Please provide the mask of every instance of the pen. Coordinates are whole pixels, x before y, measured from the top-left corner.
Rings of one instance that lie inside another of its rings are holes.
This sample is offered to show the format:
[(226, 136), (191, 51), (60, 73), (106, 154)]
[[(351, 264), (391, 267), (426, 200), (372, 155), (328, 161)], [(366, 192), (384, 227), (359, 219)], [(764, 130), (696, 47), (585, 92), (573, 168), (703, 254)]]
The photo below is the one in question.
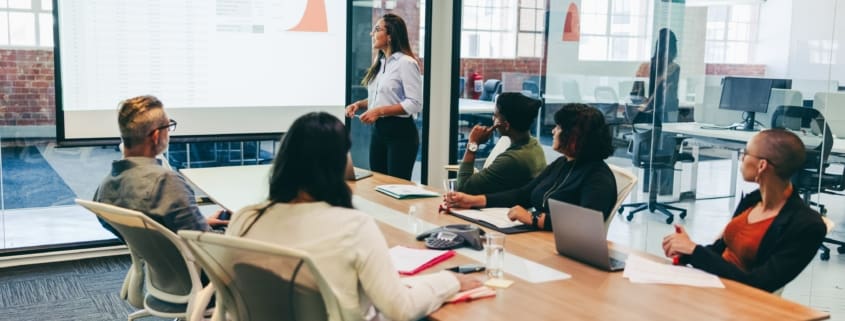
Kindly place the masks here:
[[(672, 261), (673, 261), (673, 265), (680, 265), (680, 256), (678, 255), (674, 255)], [(680, 227), (676, 225), (675, 228), (675, 233), (681, 233), (681, 229)]]

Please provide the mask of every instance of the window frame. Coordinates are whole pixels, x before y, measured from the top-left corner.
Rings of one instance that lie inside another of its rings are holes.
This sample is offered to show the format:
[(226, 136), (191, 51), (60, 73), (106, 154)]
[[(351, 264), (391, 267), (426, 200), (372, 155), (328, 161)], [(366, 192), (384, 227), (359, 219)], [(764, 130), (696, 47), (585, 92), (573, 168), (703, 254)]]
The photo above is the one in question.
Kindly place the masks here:
[[(10, 8), (8, 4), (8, 0), (0, 0), (3, 5), (0, 8), (0, 14), (6, 15), (6, 30), (7, 34), (6, 43), (0, 43), (0, 49), (50, 49), (54, 48), (52, 12), (52, 3), (49, 9), (43, 8), (42, 4), (44, 4), (43, 0), (29, 0), (30, 4), (30, 8), (26, 9), (18, 8)], [(20, 45), (12, 44), (12, 26), (9, 17), (9, 13), (26, 13), (32, 16), (34, 45)], [(45, 17), (49, 17), (50, 21), (49, 39), (42, 39), (42, 28), (41, 19)]]
[[(583, 0), (580, 14), (582, 22), (586, 15), (596, 15), (603, 14), (606, 16), (604, 29), (604, 33), (595, 33), (585, 32), (584, 27), (584, 23), (581, 23), (580, 35), (582, 39), (578, 43), (578, 60), (583, 61), (612, 62), (631, 62), (644, 61), (650, 59), (652, 37), (650, 28), (653, 24), (653, 15), (654, 5), (653, 1), (645, 0), (639, 0), (643, 5), (640, 14), (619, 14), (614, 12), (615, 7), (613, 0)], [(613, 42), (617, 39), (624, 39), (630, 42), (639, 43), (641, 49), (639, 55), (629, 59), (613, 58)], [(639, 35), (623, 34), (615, 34), (613, 31), (613, 25), (614, 17), (640, 18), (645, 23), (639, 24), (632, 24), (641, 29)], [(583, 40), (584, 37), (597, 38), (603, 38), (605, 46), (604, 58), (592, 57), (586, 57), (582, 51), (585, 42)], [(606, 3), (606, 11), (602, 13), (583, 12), (583, 4), (587, 1), (601, 1)]]

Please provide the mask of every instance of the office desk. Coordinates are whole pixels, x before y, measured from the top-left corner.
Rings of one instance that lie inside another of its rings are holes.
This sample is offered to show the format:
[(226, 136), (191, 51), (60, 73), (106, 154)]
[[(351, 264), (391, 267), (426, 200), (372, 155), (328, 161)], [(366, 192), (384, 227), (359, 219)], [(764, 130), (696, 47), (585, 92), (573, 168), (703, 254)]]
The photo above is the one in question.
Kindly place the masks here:
[[(724, 279), (726, 289), (699, 288), (676, 286), (634, 284), (622, 278), (622, 273), (607, 273), (555, 254), (552, 234), (547, 231), (507, 235), (506, 245), (506, 261), (509, 256), (519, 256), (556, 270), (571, 274), (571, 279), (536, 283), (528, 282), (511, 274), (506, 265), (506, 277), (516, 281), (510, 288), (497, 291), (497, 296), (467, 303), (447, 304), (429, 317), (434, 320), (677, 320), (825, 320), (829, 315), (750, 287)], [(438, 225), (466, 223), (456, 217), (437, 213), (441, 198), (398, 200), (374, 191), (375, 186), (383, 184), (400, 184), (409, 182), (399, 179), (375, 173), (373, 177), (349, 183), (358, 201), (357, 207), (375, 217), (390, 246), (399, 245), (422, 247), (421, 243), (394, 221), (388, 222), (387, 216), (403, 215), (411, 204), (416, 206), (419, 215), (429, 224)], [(254, 167), (239, 173), (234, 169), (222, 169), (216, 174), (215, 169), (183, 170), (183, 174), (209, 194), (226, 193), (246, 195), (250, 189), (258, 195), (264, 188), (259, 186), (266, 175)], [(458, 264), (474, 262), (470, 257), (461, 254), (428, 270), (435, 271)], [(238, 186), (224, 179), (228, 175), (238, 175), (237, 182), (245, 182), (246, 175), (255, 175), (252, 183)], [(614, 244), (616, 250), (638, 252)], [(366, 200), (369, 205), (360, 207), (361, 199)], [(214, 179), (198, 177), (212, 175)], [(230, 199), (215, 195), (215, 199)]]
[(477, 113), (493, 114), (495, 107), (495, 102), (491, 101), (487, 101), (471, 99), (459, 98), (459, 113), (462, 114), (479, 114)]
[[(738, 171), (739, 150), (745, 147), (746, 143), (758, 132), (754, 131), (746, 131), (726, 129), (710, 128), (701, 128), (707, 124), (695, 123), (691, 123), (663, 123), (662, 129), (664, 133), (672, 133), (690, 137), (697, 140), (713, 144), (733, 151), (731, 154), (731, 181), (729, 197), (736, 195), (736, 183)], [(845, 155), (845, 139), (835, 138), (832, 146), (831, 153), (835, 155)], [(699, 157), (698, 152), (698, 145), (694, 145), (693, 153), (696, 160), (693, 166), (693, 180), (691, 184), (692, 191), (695, 192), (696, 186), (697, 166)], [(814, 136), (798, 134), (807, 145), (816, 145), (820, 143), (820, 138)]]

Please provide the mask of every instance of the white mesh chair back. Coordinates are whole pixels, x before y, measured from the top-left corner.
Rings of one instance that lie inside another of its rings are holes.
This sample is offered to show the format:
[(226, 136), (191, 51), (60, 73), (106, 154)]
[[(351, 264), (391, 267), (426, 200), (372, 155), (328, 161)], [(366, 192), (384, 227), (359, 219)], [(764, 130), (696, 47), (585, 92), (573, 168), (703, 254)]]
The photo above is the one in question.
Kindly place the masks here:
[(500, 137), (487, 157), (483, 165), (483, 169), (489, 167), (493, 162), (497, 156), (498, 156), (509, 148), (511, 144), (510, 138), (506, 136)]
[[(314, 265), (313, 260), (304, 252), (265, 242), (236, 237), (193, 231), (179, 231), (179, 235), (186, 241), (194, 257), (206, 272), (217, 291), (217, 313), (222, 313), (231, 320), (245, 321), (284, 320), (310, 321), (315, 320), (342, 320), (341, 311), (333, 291)], [(215, 319), (224, 320), (215, 315)]]
[(188, 252), (180, 238), (171, 231), (140, 212), (102, 203), (77, 199), (76, 203), (88, 209), (116, 229), (124, 239), (133, 255), (134, 265), (142, 261), (144, 266), (144, 283), (146, 294), (144, 301), (144, 307), (150, 314), (163, 317), (184, 317), (191, 308), (191, 301), (202, 288), (198, 268), (189, 262)]
[(616, 212), (635, 186), (638, 178), (631, 172), (624, 168), (611, 164), (607, 164), (613, 173), (616, 182), (617, 192), (617, 199), (609, 218), (605, 222), (605, 231), (607, 231), (613, 219), (616, 215)]

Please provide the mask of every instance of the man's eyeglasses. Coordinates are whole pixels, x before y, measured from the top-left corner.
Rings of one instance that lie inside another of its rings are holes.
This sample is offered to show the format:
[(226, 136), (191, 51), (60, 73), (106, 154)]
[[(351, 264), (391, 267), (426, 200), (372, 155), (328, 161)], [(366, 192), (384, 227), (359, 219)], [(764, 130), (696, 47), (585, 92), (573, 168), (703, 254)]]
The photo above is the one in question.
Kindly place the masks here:
[(751, 154), (745, 149), (741, 149), (740, 152), (740, 158), (741, 160), (745, 158), (745, 156), (750, 156), (759, 159), (764, 160), (770, 164), (771, 165), (775, 167), (777, 166), (775, 163), (770, 160), (770, 159)]
[(168, 124), (154, 129), (148, 134), (148, 136), (153, 134), (155, 131), (160, 130), (167, 128), (169, 132), (171, 132), (175, 131), (177, 124), (176, 120), (170, 119)]

